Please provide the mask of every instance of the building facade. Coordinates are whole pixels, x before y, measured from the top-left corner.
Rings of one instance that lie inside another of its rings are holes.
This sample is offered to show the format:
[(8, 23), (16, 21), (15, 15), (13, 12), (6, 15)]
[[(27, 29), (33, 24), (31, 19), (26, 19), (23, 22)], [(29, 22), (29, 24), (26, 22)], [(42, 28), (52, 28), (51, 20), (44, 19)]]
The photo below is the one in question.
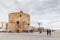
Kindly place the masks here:
[(9, 14), (8, 27), (8, 31), (11, 32), (22, 32), (28, 30), (29, 30), (30, 24), (30, 15), (26, 13), (25, 13), (22, 11), (18, 12), (14, 12)]
[(7, 22), (0, 22), (0, 31), (2, 32), (6, 32), (7, 30)]

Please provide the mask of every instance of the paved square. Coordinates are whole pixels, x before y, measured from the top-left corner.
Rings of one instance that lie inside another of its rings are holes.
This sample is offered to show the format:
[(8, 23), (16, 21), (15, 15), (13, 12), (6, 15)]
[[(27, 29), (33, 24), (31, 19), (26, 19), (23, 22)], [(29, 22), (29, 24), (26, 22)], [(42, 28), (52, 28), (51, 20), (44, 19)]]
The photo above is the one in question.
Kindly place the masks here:
[(60, 32), (53, 32), (51, 36), (47, 36), (46, 33), (47, 32), (44, 32), (40, 34), (37, 32), (33, 32), (35, 33), (0, 33), (0, 40), (60, 40)]

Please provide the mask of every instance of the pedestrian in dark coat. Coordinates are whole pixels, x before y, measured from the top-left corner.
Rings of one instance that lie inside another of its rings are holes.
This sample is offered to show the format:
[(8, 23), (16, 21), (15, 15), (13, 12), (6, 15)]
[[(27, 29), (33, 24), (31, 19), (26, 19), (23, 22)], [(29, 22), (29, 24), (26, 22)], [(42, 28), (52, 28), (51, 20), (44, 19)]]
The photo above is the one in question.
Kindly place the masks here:
[(51, 35), (51, 30), (47, 30), (47, 35)]

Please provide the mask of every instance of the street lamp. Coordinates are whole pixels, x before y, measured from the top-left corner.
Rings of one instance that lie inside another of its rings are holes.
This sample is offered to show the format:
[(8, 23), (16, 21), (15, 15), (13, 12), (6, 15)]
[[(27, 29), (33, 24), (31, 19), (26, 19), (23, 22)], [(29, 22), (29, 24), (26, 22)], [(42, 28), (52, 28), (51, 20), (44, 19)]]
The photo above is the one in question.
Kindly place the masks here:
[(39, 28), (38, 29), (40, 34), (42, 31), (42, 30), (40, 26), (42, 23), (38, 22)]
[(38, 22), (39, 27), (40, 29), (40, 22)]

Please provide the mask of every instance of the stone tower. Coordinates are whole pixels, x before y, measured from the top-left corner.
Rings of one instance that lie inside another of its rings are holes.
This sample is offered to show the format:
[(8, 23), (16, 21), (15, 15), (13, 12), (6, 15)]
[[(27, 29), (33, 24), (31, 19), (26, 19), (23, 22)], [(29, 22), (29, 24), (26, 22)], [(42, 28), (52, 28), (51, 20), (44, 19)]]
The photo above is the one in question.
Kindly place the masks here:
[(8, 31), (11, 32), (22, 32), (28, 30), (29, 30), (30, 24), (30, 15), (26, 13), (25, 13), (22, 11), (18, 12), (14, 12), (9, 14), (8, 27)]

